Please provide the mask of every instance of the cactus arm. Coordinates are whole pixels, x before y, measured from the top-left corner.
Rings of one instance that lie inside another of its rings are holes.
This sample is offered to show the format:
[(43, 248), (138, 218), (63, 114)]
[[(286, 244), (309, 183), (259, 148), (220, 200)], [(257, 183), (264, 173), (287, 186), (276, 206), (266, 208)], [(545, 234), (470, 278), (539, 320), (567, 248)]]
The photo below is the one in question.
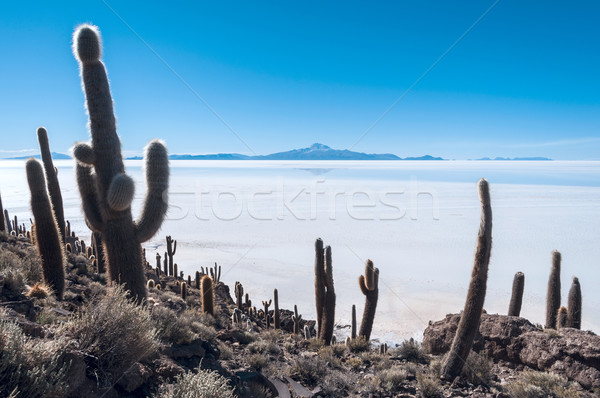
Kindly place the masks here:
[(130, 177), (123, 173), (121, 173), (114, 176), (109, 187), (107, 194), (107, 203), (112, 210), (119, 211), (123, 211), (129, 208), (133, 200), (135, 190), (133, 181)]
[(64, 237), (65, 233), (65, 225), (63, 203), (62, 195), (57, 175), (57, 170), (53, 164), (48, 138), (47, 132), (45, 128), (41, 127), (37, 129), (37, 135), (40, 148), (42, 161), (44, 166), (48, 190), (53, 210), (57, 223), (61, 237)]
[(145, 166), (147, 186), (147, 192), (142, 211), (139, 218), (136, 222), (138, 238), (140, 242), (144, 242), (148, 240), (158, 231), (162, 224), (168, 208), (167, 194), (169, 181), (169, 173), (168, 156), (166, 148), (162, 142), (158, 140), (154, 140), (149, 143), (145, 149)]
[(77, 183), (82, 201), (82, 206), (86, 223), (92, 231), (101, 233), (104, 227), (104, 224), (98, 203), (96, 192), (95, 176), (91, 174), (91, 169), (78, 164), (76, 167), (76, 171)]
[(369, 291), (366, 286), (365, 282), (365, 278), (364, 275), (360, 275), (358, 279), (359, 286), (361, 291), (365, 296), (368, 295)]
[(77, 161), (83, 165), (94, 165), (96, 161), (95, 153), (92, 147), (87, 143), (76, 143), (72, 149), (73, 156)]

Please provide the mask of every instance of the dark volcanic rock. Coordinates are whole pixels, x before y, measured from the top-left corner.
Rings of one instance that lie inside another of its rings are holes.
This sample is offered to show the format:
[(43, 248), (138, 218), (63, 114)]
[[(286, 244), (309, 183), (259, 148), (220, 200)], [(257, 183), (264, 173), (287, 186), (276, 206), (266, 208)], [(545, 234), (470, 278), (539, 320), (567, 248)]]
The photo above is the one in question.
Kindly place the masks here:
[[(600, 337), (591, 332), (568, 328), (557, 331), (553, 330), (540, 330), (524, 318), (495, 315), (483, 314), (481, 320), (479, 331), (475, 339), (473, 350), (477, 352), (483, 350), (496, 361), (505, 361), (517, 365), (524, 365), (540, 371), (552, 371), (576, 381), (588, 388), (600, 388)], [(460, 318), (460, 314), (450, 314), (443, 320), (430, 324), (424, 333), (423, 348), (431, 354), (443, 354), (449, 350)]]

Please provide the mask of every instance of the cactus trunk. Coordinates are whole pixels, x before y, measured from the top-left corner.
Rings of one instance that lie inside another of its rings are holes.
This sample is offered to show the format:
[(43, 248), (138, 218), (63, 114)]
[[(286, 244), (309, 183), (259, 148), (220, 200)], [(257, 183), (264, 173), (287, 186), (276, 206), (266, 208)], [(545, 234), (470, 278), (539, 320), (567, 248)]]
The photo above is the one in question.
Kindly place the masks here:
[(578, 329), (581, 329), (582, 300), (581, 288), (579, 281), (577, 277), (573, 277), (572, 285), (571, 286), (568, 297), (567, 320), (567, 327)]
[(546, 319), (545, 328), (550, 329), (555, 328), (557, 315), (561, 302), (561, 283), (560, 279), (561, 261), (561, 254), (556, 250), (552, 252), (552, 260), (551, 271), (548, 282), (546, 305)]
[(475, 335), (478, 330), (485, 299), (488, 269), (492, 243), (492, 212), (488, 182), (482, 178), (478, 183), (479, 196), (482, 210), (477, 245), (471, 279), (466, 302), (450, 351), (442, 366), (441, 377), (446, 380), (452, 380), (460, 374), (470, 352)]
[(359, 336), (364, 337), (368, 342), (372, 330), (378, 299), (378, 292), (379, 270), (375, 268), (371, 260), (368, 260), (365, 267), (365, 274), (359, 277), (359, 286), (362, 292), (365, 296), (365, 306), (359, 332)]
[(520, 313), (522, 305), (522, 301), (524, 289), (524, 274), (521, 272), (517, 272), (514, 277), (512, 288), (511, 300), (510, 301), (508, 313), (509, 316), (520, 316)]
[(278, 290), (274, 288), (274, 317), (273, 315), (274, 321), (274, 328), (276, 329), (280, 329), (280, 316), (279, 309), (278, 294)]
[(31, 194), (31, 208), (35, 219), (36, 229), (36, 246), (39, 254), (42, 259), (43, 278), (45, 283), (51, 286), (58, 298), (62, 299), (65, 283), (64, 256), (63, 245), (51, 206), (50, 200), (47, 194), (43, 171), (41, 165), (34, 159), (29, 159), (26, 164), (27, 178)]
[(62, 241), (63, 240), (66, 234), (63, 205), (63, 201), (59, 183), (56, 170), (52, 160), (48, 137), (46, 129), (40, 126), (37, 131), (37, 135), (46, 176), (48, 191), (52, 205), (52, 208), (56, 219)]

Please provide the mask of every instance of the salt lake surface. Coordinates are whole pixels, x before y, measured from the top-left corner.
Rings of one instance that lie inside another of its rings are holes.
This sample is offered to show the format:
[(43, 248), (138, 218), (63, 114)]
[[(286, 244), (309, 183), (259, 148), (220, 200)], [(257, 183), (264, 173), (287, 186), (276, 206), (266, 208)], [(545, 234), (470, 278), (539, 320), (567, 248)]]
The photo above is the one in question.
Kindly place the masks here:
[[(240, 280), (255, 304), (272, 296), (273, 288), (279, 289), (280, 307), (291, 309), (295, 303), (306, 320), (315, 318), (313, 277), (314, 241), (319, 236), (332, 248), (335, 284), (337, 299), (336, 320), (339, 325), (349, 325), (352, 304), (356, 304), (359, 319), (365, 302), (356, 282), (368, 258), (380, 269), (380, 296), (372, 337), (394, 343), (408, 337), (420, 338), (429, 320), (437, 320), (463, 307), (471, 270), (480, 214), (476, 183), (483, 176), (490, 182), (494, 220), (493, 245), (485, 307), (488, 313), (507, 313), (514, 272), (525, 272), (525, 289), (522, 315), (535, 323), (544, 323), (546, 286), (549, 272), (551, 251), (556, 249), (562, 252), (562, 297), (565, 304), (572, 276), (580, 277), (583, 297), (583, 328), (600, 332), (600, 237), (600, 162), (450, 161), (171, 161), (170, 210), (161, 230), (151, 241), (145, 243), (149, 261), (154, 264), (155, 253), (165, 253), (164, 235), (171, 235), (179, 242), (175, 260), (186, 275), (217, 262), (223, 267), (222, 280), (231, 286)], [(23, 161), (0, 161), (0, 186), (4, 207), (27, 224), (30, 216), (28, 192)], [(66, 217), (79, 235), (88, 239), (89, 233), (83, 220), (71, 161), (57, 161)], [(127, 170), (137, 183), (134, 216), (138, 214), (145, 189), (141, 161), (126, 161)]]

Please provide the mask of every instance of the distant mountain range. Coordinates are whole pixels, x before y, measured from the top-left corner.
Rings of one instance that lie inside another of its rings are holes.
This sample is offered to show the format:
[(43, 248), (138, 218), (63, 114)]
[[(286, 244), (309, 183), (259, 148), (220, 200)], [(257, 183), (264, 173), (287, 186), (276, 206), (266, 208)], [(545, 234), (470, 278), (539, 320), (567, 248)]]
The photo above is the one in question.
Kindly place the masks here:
[[(333, 149), (326, 145), (316, 143), (307, 148), (297, 149), (284, 152), (280, 152), (267, 155), (261, 155), (251, 156), (239, 154), (223, 154), (191, 155), (187, 154), (181, 155), (170, 155), (170, 159), (177, 160), (444, 160), (444, 158), (427, 155), (419, 157), (413, 157), (401, 158), (393, 154), (370, 154), (345, 150), (341, 150)], [(127, 159), (143, 159), (139, 156), (134, 157), (130, 157)]]
[[(55, 160), (62, 160), (71, 159), (71, 156), (65, 154), (53, 152), (51, 152), (52, 159)], [(39, 155), (31, 155), (15, 157), (6, 158), (4, 159), (11, 160), (25, 160), (31, 158), (41, 159), (41, 155), (37, 154)]]
[(551, 161), (552, 159), (544, 157), (519, 157), (511, 158), (497, 157), (493, 158), (485, 157), (484, 158), (474, 159), (476, 160), (480, 160), (484, 161), (487, 160), (508, 161)]
[[(226, 153), (199, 155), (183, 154), (173, 154), (168, 157), (173, 160), (422, 160), (426, 161), (433, 160), (440, 161), (445, 159), (428, 155), (417, 157), (410, 157), (402, 158), (390, 153), (380, 154), (369, 154), (361, 152), (334, 149), (324, 144), (316, 143), (307, 148), (297, 149), (265, 155), (260, 155), (252, 156), (233, 153)], [(473, 160), (524, 161), (549, 161), (553, 159), (542, 157), (523, 157), (509, 158), (499, 157), (493, 158), (485, 157)], [(60, 153), (52, 152), (52, 158), (57, 160), (72, 159), (69, 155)], [(7, 158), (5, 159), (20, 160), (27, 159), (31, 157), (39, 159), (40, 155), (24, 156)], [(126, 157), (127, 160), (139, 160), (144, 159), (140, 156)]]

